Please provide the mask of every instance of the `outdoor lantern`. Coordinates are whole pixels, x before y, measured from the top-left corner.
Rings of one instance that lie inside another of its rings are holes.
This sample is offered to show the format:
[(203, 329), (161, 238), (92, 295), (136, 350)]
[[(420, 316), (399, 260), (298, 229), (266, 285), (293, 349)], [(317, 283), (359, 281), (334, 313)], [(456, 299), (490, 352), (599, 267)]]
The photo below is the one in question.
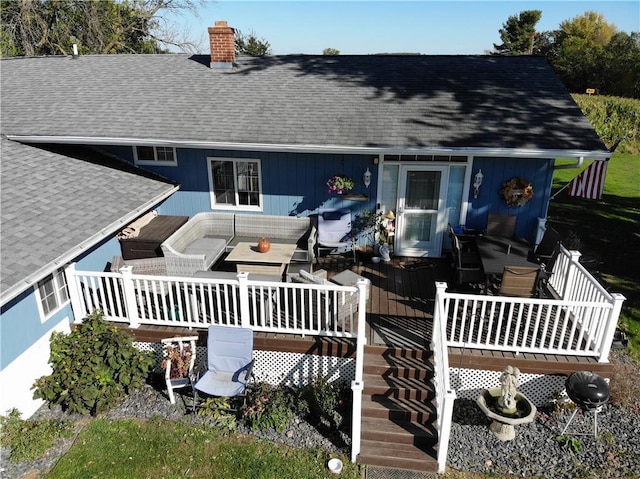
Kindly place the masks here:
[(371, 182), (372, 174), (369, 169), (368, 167), (366, 171), (363, 175), (363, 182), (366, 188), (367, 187), (368, 188), (370, 186)]
[(474, 198), (478, 198), (479, 190), (483, 180), (483, 175), (481, 171), (480, 169), (476, 175), (475, 174), (473, 186), (474, 188)]

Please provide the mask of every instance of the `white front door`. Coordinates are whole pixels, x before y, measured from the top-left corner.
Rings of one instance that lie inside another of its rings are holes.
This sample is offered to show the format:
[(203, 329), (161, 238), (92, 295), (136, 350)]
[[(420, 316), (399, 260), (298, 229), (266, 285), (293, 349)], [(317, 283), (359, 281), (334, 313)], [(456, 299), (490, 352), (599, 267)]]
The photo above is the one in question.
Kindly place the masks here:
[(447, 167), (432, 166), (404, 165), (400, 168), (400, 176), (396, 223), (395, 254), (402, 256), (440, 256), (441, 252), (443, 225), (445, 214), (447, 175)]

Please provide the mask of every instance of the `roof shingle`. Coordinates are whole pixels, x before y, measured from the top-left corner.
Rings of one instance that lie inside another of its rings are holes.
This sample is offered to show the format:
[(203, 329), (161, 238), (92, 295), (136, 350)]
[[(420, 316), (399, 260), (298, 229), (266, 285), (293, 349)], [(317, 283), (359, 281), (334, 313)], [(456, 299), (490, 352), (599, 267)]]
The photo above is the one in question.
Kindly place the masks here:
[(2, 126), (4, 134), (123, 138), (234, 143), (358, 147), (428, 147), (605, 150), (604, 145), (543, 57), (378, 55), (358, 56), (314, 56), (240, 57), (234, 69), (210, 69), (208, 56), (166, 55), (119, 55), (9, 59), (2, 61)]

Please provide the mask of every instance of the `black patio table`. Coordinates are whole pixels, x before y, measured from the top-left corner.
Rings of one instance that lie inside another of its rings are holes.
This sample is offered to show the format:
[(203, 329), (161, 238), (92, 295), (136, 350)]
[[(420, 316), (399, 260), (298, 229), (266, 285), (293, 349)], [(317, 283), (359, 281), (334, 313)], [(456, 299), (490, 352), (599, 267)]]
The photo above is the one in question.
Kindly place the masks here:
[(493, 276), (502, 276), (505, 267), (512, 266), (535, 267), (540, 267), (538, 263), (531, 259), (530, 253), (531, 249), (529, 243), (522, 239), (483, 235), (475, 238), (485, 275), (488, 277)]

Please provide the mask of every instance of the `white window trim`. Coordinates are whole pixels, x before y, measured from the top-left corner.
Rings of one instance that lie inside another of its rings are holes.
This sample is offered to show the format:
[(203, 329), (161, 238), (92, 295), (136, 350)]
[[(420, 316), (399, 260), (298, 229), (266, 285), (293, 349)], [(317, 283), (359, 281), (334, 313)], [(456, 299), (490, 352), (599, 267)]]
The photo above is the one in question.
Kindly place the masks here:
[[(207, 157), (207, 165), (209, 185), (210, 199), (211, 209), (217, 210), (252, 211), (263, 211), (263, 188), (261, 170), (261, 160), (256, 158), (238, 158), (216, 157)], [(237, 204), (238, 196), (236, 165), (239, 162), (256, 162), (258, 166), (258, 176), (259, 194), (258, 205), (241, 205)], [(216, 161), (229, 161), (234, 163), (234, 183), (236, 199), (236, 205), (222, 204), (216, 204), (214, 188), (214, 183), (212, 173), (212, 163)]]
[[(160, 147), (163, 148), (171, 148), (173, 151), (173, 155), (174, 161), (158, 161), (158, 152), (157, 150), (158, 146), (146, 145), (136, 145), (132, 147), (133, 151), (134, 163), (136, 165), (144, 165), (167, 166), (178, 166), (177, 155), (177, 151), (175, 147)], [(142, 147), (146, 147), (153, 148), (154, 156), (154, 161), (142, 160), (138, 160), (138, 152), (137, 150), (138, 146)]]
[[(46, 315), (42, 304), (43, 298), (40, 291), (40, 285), (43, 280), (38, 281), (35, 286), (35, 294), (37, 306), (41, 323), (44, 323), (68, 304), (70, 303), (70, 296), (68, 286), (66, 283), (66, 278), (64, 270), (60, 269), (51, 273), (54, 284), (54, 292), (57, 305)], [(65, 286), (67, 293), (67, 300), (62, 301), (60, 297), (60, 286), (58, 283), (58, 278), (63, 278), (65, 282)]]

